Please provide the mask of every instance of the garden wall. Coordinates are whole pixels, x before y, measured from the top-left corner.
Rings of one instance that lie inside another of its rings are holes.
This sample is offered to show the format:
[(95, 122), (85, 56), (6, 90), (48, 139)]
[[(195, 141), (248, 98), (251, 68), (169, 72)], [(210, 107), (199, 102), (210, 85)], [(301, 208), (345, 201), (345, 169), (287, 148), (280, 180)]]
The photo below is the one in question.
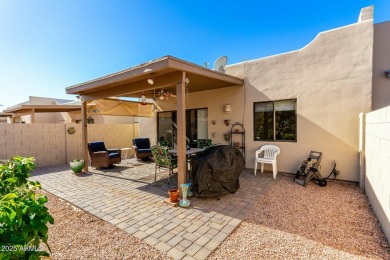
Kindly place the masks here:
[[(46, 166), (66, 164), (69, 161), (78, 158), (82, 158), (81, 139), (81, 124), (59, 124), (47, 123), (45, 124), (37, 123), (35, 124), (0, 124), (0, 160), (4, 160), (16, 155), (35, 157), (37, 166)], [(88, 124), (88, 142), (97, 141), (104, 141), (107, 148), (119, 148), (132, 147), (132, 137), (139, 137), (139, 124)], [(66, 129), (73, 127), (77, 130), (74, 134), (68, 134)]]
[(374, 211), (389, 242), (390, 240), (390, 158), (390, 107), (387, 107), (365, 114), (365, 125), (364, 122), (364, 116), (362, 120), (364, 127), (362, 127), (363, 135), (363, 155), (361, 175), (361, 182), (364, 182), (364, 188)]

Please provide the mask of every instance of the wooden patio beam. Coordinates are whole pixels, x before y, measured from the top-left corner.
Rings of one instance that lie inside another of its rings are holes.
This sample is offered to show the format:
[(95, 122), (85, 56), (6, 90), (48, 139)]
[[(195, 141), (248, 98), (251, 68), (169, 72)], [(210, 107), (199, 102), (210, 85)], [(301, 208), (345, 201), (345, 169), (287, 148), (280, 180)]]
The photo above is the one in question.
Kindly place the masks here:
[(94, 100), (102, 98), (120, 96), (126, 96), (137, 93), (141, 93), (145, 91), (155, 90), (172, 86), (175, 86), (180, 80), (181, 76), (181, 72), (173, 72), (171, 73), (162, 75), (154, 78), (154, 84), (152, 85), (147, 82), (147, 79), (143, 79), (136, 82), (115, 84), (115, 86), (107, 86), (107, 88), (99, 90), (92, 92), (83, 93), (82, 96), (85, 100)]
[(88, 141), (87, 136), (88, 138), (87, 127), (87, 103), (85, 100), (81, 100), (81, 106), (82, 126), (82, 153), (84, 161), (84, 165), (83, 170), (84, 172), (88, 172), (89, 159), (88, 154)]
[(180, 185), (186, 182), (186, 162), (187, 164), (186, 155), (186, 115), (185, 110), (186, 112), (185, 95), (185, 85), (186, 73), (184, 70), (182, 73), (181, 82), (176, 85), (177, 105), (177, 145), (178, 167), (178, 188), (180, 191)]

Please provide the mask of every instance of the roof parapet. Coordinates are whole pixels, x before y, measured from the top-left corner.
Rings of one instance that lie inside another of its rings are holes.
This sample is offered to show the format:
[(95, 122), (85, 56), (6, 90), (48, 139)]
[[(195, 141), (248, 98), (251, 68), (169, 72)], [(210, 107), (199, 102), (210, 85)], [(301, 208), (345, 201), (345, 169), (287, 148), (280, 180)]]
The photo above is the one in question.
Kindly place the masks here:
[(358, 20), (358, 22), (361, 22), (373, 19), (374, 15), (374, 5), (370, 5), (370, 6), (365, 7), (361, 9)]

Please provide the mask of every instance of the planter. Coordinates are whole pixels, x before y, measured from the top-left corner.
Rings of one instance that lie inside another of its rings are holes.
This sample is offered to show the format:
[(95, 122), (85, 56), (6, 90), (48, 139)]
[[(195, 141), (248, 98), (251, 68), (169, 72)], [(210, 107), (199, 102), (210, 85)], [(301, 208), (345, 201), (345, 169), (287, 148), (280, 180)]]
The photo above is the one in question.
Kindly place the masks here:
[(182, 188), (183, 198), (184, 199), (180, 200), (180, 204), (179, 202), (180, 207), (186, 207), (190, 206), (190, 202), (187, 198), (187, 193), (190, 185), (192, 184), (189, 183), (185, 183), (187, 184), (181, 184), (180, 187)]
[(84, 165), (84, 160), (74, 160), (70, 162), (70, 167), (74, 173), (78, 173), (82, 172)]
[(177, 199), (179, 194), (179, 190), (177, 189), (172, 189), (168, 191), (168, 193), (170, 197), (170, 202), (177, 202)]

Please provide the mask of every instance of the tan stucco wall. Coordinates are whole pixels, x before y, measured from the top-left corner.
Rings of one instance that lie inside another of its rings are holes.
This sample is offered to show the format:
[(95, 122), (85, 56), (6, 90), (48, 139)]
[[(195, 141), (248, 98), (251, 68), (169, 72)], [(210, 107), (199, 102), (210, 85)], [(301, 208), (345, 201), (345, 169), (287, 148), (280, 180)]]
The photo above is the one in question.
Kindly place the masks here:
[(253, 141), (253, 102), (297, 98), (297, 142), (273, 142), (281, 148), (281, 153), (278, 157), (278, 171), (294, 173), (301, 160), (307, 157), (311, 149), (324, 153), (322, 164), (323, 175), (328, 175), (333, 166), (333, 161), (337, 159), (337, 167), (341, 173), (338, 177), (343, 180), (358, 181), (358, 118), (359, 112), (366, 112), (371, 110), (371, 92), (373, 33), (373, 22), (370, 20), (320, 33), (312, 42), (302, 49), (292, 52), (237, 64), (227, 67), (227, 73), (238, 76), (243, 76), (245, 80), (245, 115), (244, 124), (247, 130), (247, 147), (246, 166), (254, 168), (254, 151), (268, 142)]
[[(16, 155), (27, 156), (31, 156), (35, 157), (37, 166), (44, 166), (64, 164), (71, 160), (78, 158), (82, 158), (81, 141), (81, 124), (65, 124), (61, 123), (57, 124), (50, 123), (44, 124), (37, 123), (35, 124), (0, 124), (0, 160), (4, 160)], [(112, 124), (108, 125), (98, 124), (90, 124), (88, 127), (88, 141), (104, 141), (107, 148), (119, 148), (132, 147), (132, 138), (139, 136), (138, 124)], [(75, 127), (76, 131), (75, 135), (70, 135), (65, 131), (70, 127)]]
[(380, 222), (383, 230), (389, 242), (390, 240), (390, 160), (390, 106), (383, 108), (366, 114), (365, 137), (365, 190), (375, 214)]
[(150, 140), (151, 144), (156, 144), (157, 136), (157, 119), (155, 114), (154, 117), (136, 117), (135, 120), (134, 118), (135, 122), (138, 122), (139, 128), (139, 136), (142, 137), (148, 137)]
[[(339, 179), (354, 181), (359, 181), (359, 157), (358, 150), (359, 134), (359, 113), (371, 111), (372, 76), (373, 23), (371, 19), (362, 22), (320, 33), (312, 42), (301, 50), (255, 60), (231, 65), (226, 68), (228, 74), (244, 78), (245, 82), (245, 87), (235, 87), (199, 92), (190, 94), (186, 104), (187, 108), (208, 108), (209, 118), (208, 131), (209, 137), (215, 143), (227, 144), (222, 135), (230, 130), (222, 121), (229, 118), (233, 122), (243, 122), (246, 129), (246, 167), (253, 168), (255, 151), (262, 145), (270, 143), (278, 145), (281, 149), (281, 153), (278, 157), (278, 171), (284, 172), (295, 173), (302, 159), (306, 158), (311, 150), (324, 152), (322, 163), (322, 172), (324, 176), (329, 174), (333, 166), (333, 162), (337, 159), (337, 167), (340, 171)], [(297, 142), (266, 142), (254, 141), (253, 132), (253, 102), (288, 99), (297, 99)], [(175, 98), (165, 101), (157, 101), (160, 108), (164, 111), (176, 109)], [(223, 112), (223, 104), (232, 104), (232, 112), (228, 114)], [(217, 121), (216, 125), (211, 124), (212, 119)], [(216, 132), (216, 137), (212, 138), (212, 132)], [(191, 93), (191, 83), (187, 86)]]
[(390, 21), (388, 22), (380, 23), (374, 25), (374, 41), (373, 64), (373, 95), (372, 102), (373, 110), (389, 106), (390, 104), (390, 78), (386, 77), (384, 72), (390, 69)]
[[(186, 102), (186, 109), (204, 108), (208, 108), (208, 138), (212, 139), (213, 143), (228, 144), (224, 139), (223, 134), (228, 132), (231, 127), (224, 124), (224, 119), (230, 119), (231, 123), (242, 122), (244, 114), (243, 115), (244, 93), (244, 87), (230, 87), (226, 88), (199, 92), (189, 94), (188, 102)], [(156, 100), (159, 107), (164, 111), (171, 111), (176, 110), (175, 98), (172, 98), (167, 101)], [(232, 112), (230, 113), (224, 113), (223, 108), (224, 104), (230, 104)], [(216, 119), (216, 123), (214, 126), (211, 122)], [(191, 92), (191, 86), (189, 83), (188, 87)], [(211, 136), (214, 131), (215, 133), (215, 137)]]

